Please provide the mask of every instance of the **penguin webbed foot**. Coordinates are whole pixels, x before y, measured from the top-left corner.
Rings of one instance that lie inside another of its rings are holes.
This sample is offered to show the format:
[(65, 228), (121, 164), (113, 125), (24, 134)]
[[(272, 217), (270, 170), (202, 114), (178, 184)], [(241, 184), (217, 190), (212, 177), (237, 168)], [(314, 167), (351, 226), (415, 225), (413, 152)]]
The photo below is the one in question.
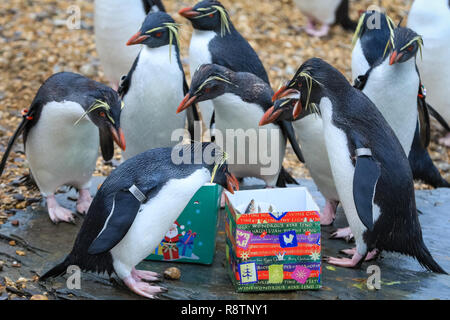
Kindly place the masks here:
[(83, 214), (83, 215), (87, 213), (92, 201), (92, 198), (88, 189), (83, 189), (79, 191), (79, 195), (76, 208), (78, 213)]
[(71, 210), (67, 209), (63, 207), (58, 204), (54, 195), (52, 195), (47, 197), (47, 207), (50, 219), (54, 224), (58, 224), (59, 222), (63, 222), (75, 224), (75, 218)]
[(354, 238), (353, 234), (349, 226), (345, 228), (340, 228), (330, 235), (330, 239), (343, 239), (347, 242), (350, 242), (355, 239)]
[(132, 273), (129, 276), (124, 279), (123, 280), (126, 286), (132, 291), (137, 294), (150, 299), (160, 299), (158, 295), (158, 294), (167, 292), (169, 290), (166, 288), (157, 286), (153, 286), (144, 281), (136, 280)]
[(326, 261), (327, 263), (338, 266), (342, 267), (351, 268), (359, 268), (364, 260), (365, 260), (365, 256), (362, 255), (356, 252), (355, 253), (352, 257), (353, 258), (342, 258), (328, 257)]
[(316, 28), (316, 23), (313, 19), (309, 18), (308, 19), (308, 23), (306, 27), (305, 28), (305, 32), (309, 35), (315, 37), (319, 37), (317, 38), (323, 37), (328, 35), (330, 27), (328, 24), (322, 24), (321, 28), (319, 29)]
[(326, 200), (326, 204), (321, 214), (321, 225), (324, 226), (332, 225), (335, 219), (336, 215), (336, 209), (339, 202), (332, 200)]
[[(373, 249), (372, 251), (368, 252), (364, 260), (364, 261), (368, 261), (375, 260), (378, 258), (379, 254), (380, 253), (378, 249)], [(352, 257), (356, 252), (356, 247), (353, 248), (345, 249), (338, 251), (341, 253)]]
[(159, 274), (155, 272), (142, 270), (138, 270), (134, 268), (132, 269), (131, 275), (135, 281), (139, 281), (143, 280), (144, 281), (157, 282), (162, 280), (162, 276)]

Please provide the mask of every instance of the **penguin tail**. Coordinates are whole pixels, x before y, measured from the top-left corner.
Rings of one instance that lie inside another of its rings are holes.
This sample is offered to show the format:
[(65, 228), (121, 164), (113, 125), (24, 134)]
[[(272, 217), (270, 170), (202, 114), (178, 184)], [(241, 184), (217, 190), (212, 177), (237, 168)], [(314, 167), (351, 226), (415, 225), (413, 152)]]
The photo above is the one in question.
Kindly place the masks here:
[(59, 276), (60, 276), (66, 273), (67, 269), (70, 265), (69, 258), (69, 256), (67, 256), (64, 261), (54, 267), (46, 272), (44, 275), (40, 276), (39, 281), (44, 281), (48, 279), (49, 278), (53, 278)]
[(7, 160), (12, 149), (17, 139), (23, 132), (25, 128), (25, 127), (29, 120), (25, 117), (23, 119), (16, 130), (13, 135), (10, 139), (8, 143), (8, 145), (3, 155), (2, 159), (0, 163), (0, 176), (1, 176), (3, 172), (6, 165)]
[(336, 24), (340, 24), (345, 30), (350, 30), (355, 31), (357, 26), (356, 22), (351, 20), (349, 16), (349, 0), (342, 0), (341, 3), (336, 11)]
[(444, 274), (448, 274), (433, 258), (431, 254), (423, 242), (424, 241), (420, 241), (416, 249), (415, 256), (419, 263), (425, 268), (430, 271), (437, 273)]
[(278, 187), (282, 187), (282, 188), (286, 187), (287, 184), (294, 184), (298, 185), (299, 183), (288, 173), (284, 167), (281, 167), (281, 169), (276, 185)]

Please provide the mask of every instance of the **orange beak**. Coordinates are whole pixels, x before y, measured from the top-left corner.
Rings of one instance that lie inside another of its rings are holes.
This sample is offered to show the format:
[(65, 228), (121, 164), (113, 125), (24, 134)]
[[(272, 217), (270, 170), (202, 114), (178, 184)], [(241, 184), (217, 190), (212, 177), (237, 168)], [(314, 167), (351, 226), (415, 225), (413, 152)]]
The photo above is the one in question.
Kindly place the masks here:
[(274, 106), (273, 106), (267, 110), (261, 119), (259, 123), (259, 126), (263, 126), (273, 122), (277, 120), (280, 115), (282, 111), (281, 109), (274, 111)]
[(227, 183), (227, 190), (232, 194), (234, 194), (234, 190), (239, 191), (239, 183), (237, 179), (234, 175), (230, 173), (226, 173)]
[(144, 41), (150, 37), (146, 35), (142, 35), (142, 34), (140, 31), (138, 32), (130, 38), (126, 44), (128, 46), (140, 44)]
[(120, 127), (117, 131), (114, 127), (110, 127), (110, 130), (114, 140), (119, 147), (124, 151), (126, 150), (126, 143), (122, 129)]
[(283, 86), (273, 95), (272, 100), (272, 102), (276, 102), (275, 101), (283, 98), (291, 94), (298, 94), (298, 90), (294, 89), (289, 89), (285, 86)]
[(393, 51), (395, 52), (392, 52), (390, 56), (390, 60), (389, 64), (392, 65), (396, 63), (400, 60), (403, 55), (403, 53), (398, 53), (397, 51)]
[(189, 107), (194, 103), (197, 98), (196, 96), (190, 97), (190, 94), (188, 93), (180, 104), (177, 110), (177, 114), (183, 111)]
[(178, 13), (182, 16), (189, 19), (190, 18), (194, 18), (200, 15), (200, 13), (194, 10), (193, 9), (192, 7), (189, 7), (181, 9)]
[(302, 111), (302, 105), (300, 100), (298, 100), (294, 107), (293, 112), (293, 117), (295, 121), (300, 115)]

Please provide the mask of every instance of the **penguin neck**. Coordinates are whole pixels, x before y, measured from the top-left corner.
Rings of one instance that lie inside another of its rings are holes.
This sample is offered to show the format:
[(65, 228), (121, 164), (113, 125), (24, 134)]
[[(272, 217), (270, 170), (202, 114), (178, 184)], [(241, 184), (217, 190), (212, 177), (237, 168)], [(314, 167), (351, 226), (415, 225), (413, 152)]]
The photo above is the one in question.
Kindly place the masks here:
[(155, 48), (151, 48), (147, 46), (144, 46), (140, 53), (139, 60), (141, 63), (145, 61), (147, 65), (149, 62), (153, 64), (178, 66), (181, 70), (181, 64), (179, 56), (179, 47), (172, 43), (172, 48), (170, 48), (170, 45), (167, 45)]

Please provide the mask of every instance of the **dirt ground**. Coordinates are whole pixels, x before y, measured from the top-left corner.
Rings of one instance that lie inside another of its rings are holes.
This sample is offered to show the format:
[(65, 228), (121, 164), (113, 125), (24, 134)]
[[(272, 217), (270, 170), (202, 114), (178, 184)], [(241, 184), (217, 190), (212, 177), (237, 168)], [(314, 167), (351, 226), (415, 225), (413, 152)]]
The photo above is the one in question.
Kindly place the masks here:
[[(21, 119), (20, 110), (28, 108), (36, 92), (45, 79), (54, 73), (62, 71), (69, 71), (81, 73), (96, 80), (107, 83), (98, 60), (95, 47), (93, 27), (93, 0), (79, 0), (67, 2), (51, 0), (1, 0), (0, 8), (0, 155), (5, 151), (8, 140)], [(274, 90), (293, 74), (303, 61), (316, 56), (324, 59), (335, 66), (351, 80), (351, 42), (352, 34), (337, 26), (333, 27), (328, 37), (321, 39), (308, 37), (301, 29), (307, 21), (291, 0), (281, 0), (239, 1), (223, 0), (222, 2), (229, 11), (232, 20), (237, 28), (256, 50), (268, 71)], [(17, 183), (17, 179), (24, 175), (28, 170), (23, 151), (22, 143), (18, 143), (14, 149), (0, 182), (0, 226), (14, 219), (16, 212), (27, 208), (38, 209), (40, 198), (39, 192)], [(381, 4), (395, 21), (407, 16), (412, 0), (385, 0), (379, 1), (359, 0), (351, 0), (351, 17), (356, 21), (360, 10), (366, 10), (372, 3)], [(188, 22), (176, 13), (179, 9), (194, 3), (194, 1), (164, 0), (166, 7), (175, 20), (183, 24), (181, 34), (182, 58), (187, 59), (187, 50), (192, 28)], [(432, 131), (431, 156), (446, 179), (450, 180), (450, 149), (442, 147), (436, 143), (440, 133), (436, 124)], [(308, 178), (309, 174), (303, 165), (299, 163), (289, 148), (284, 164), (296, 178)], [(81, 30), (69, 30), (66, 26), (66, 20), (69, 16), (67, 10), (70, 5), (80, 6), (81, 12)], [(96, 175), (106, 175), (112, 170), (99, 159)], [(430, 189), (425, 185), (416, 183), (416, 189)], [(19, 258), (21, 253), (14, 253)], [(118, 152), (116, 158), (120, 158)]]

